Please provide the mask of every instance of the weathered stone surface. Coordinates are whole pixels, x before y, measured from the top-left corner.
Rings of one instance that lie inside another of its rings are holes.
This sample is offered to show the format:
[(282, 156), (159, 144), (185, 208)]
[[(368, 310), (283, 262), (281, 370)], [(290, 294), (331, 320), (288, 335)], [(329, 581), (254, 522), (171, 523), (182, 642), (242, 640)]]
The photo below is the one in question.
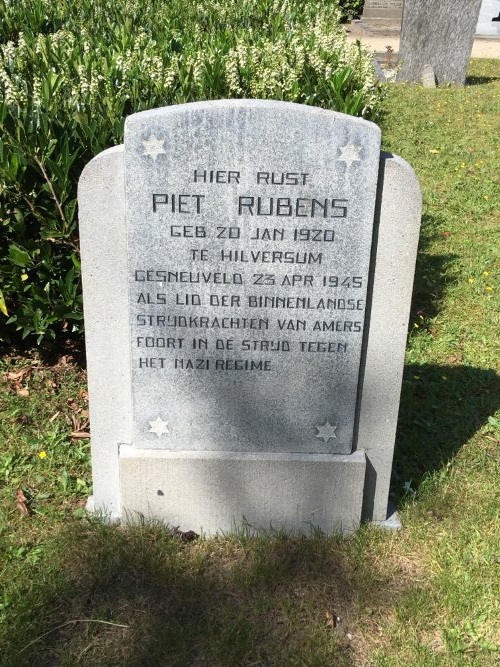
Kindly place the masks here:
[(365, 0), (363, 12), (363, 18), (376, 19), (390, 18), (393, 19), (401, 19), (403, 11), (403, 0)]
[(360, 396), (356, 443), (357, 449), (365, 451), (367, 459), (367, 468), (364, 493), (363, 516), (364, 520), (384, 521), (387, 517), (387, 505), (401, 389), (404, 354), (406, 344), (416, 256), (418, 245), (422, 199), (419, 185), (412, 167), (400, 157), (387, 153), (381, 153), (378, 200), (375, 219), (374, 244), (372, 263), (372, 286), (369, 297), (369, 316), (365, 326), (367, 333), (362, 363)]
[(423, 66), (422, 75), (422, 83), (424, 88), (436, 88), (436, 83), (435, 74), (432, 65), (428, 64)]
[(380, 130), (374, 124), (341, 114), (288, 103), (231, 100), (184, 105), (136, 114), (127, 119), (125, 139), (130, 295), (134, 445), (154, 449), (335, 453), (351, 453), (380, 148)]
[(438, 85), (450, 83), (461, 85), (465, 83), (466, 72), (470, 57), (480, 8), (481, 0), (429, 0), (424, 3), (419, 0), (405, 0), (400, 47), (400, 58), (401, 68), (397, 77), (398, 81), (420, 82), (424, 65), (432, 64)]
[[(149, 374), (165, 401), (154, 404), (162, 411), (151, 420), (146, 402), (133, 414), (133, 383), (138, 382), (131, 368), (137, 333), (130, 334), (130, 320), (139, 305), (135, 281), (127, 292), (130, 268), (126, 259), (147, 261), (147, 270), (162, 270), (169, 256), (177, 273), (185, 260), (183, 243), (172, 255), (167, 254), (180, 237), (173, 236), (160, 255), (149, 230), (143, 233), (153, 254), (141, 256), (140, 236), (126, 243), (126, 215), (135, 204), (125, 204), (124, 147), (104, 151), (87, 166), (78, 185), (90, 403), (94, 495), (92, 507), (119, 519), (138, 512), (176, 524), (181, 517), (185, 528), (203, 527), (209, 534), (241, 525), (244, 516), (257, 527), (279, 526), (306, 533), (311, 526), (347, 532), (358, 526), (362, 494), (364, 520), (385, 521), (420, 213), (420, 194), (414, 173), (403, 160), (383, 153), (377, 173), (378, 183), (374, 220), (364, 216), (366, 203), (351, 208), (351, 200), (364, 200), (368, 189), (355, 170), (373, 149), (374, 133), (365, 146), (364, 123), (335, 114), (331, 136), (318, 121), (332, 114), (312, 109), (312, 123), (294, 118), (294, 104), (289, 113), (276, 115), (263, 126), (268, 142), (276, 148), (271, 158), (261, 140), (262, 158), (259, 171), (276, 170), (279, 155), (284, 159), (291, 143), (296, 173), (307, 173), (303, 160), (315, 161), (321, 142), (330, 149), (319, 182), (306, 182), (309, 199), (321, 196), (320, 182), (346, 193), (348, 214), (345, 218), (303, 218), (299, 228), (335, 229), (334, 241), (308, 241), (332, 248), (341, 243), (345, 256), (338, 259), (342, 271), (358, 266), (367, 244), (366, 230), (357, 232), (363, 250), (352, 251), (349, 235), (362, 218), (373, 233), (367, 274), (366, 310), (361, 311), (364, 329), (360, 363), (350, 358), (338, 391), (348, 393), (358, 386), (353, 437), (345, 441), (356, 450), (353, 454), (331, 454), (340, 426), (328, 417), (312, 430), (323, 452), (305, 450), (291, 453), (273, 430), (273, 412), (267, 413), (269, 427), (279, 443), (274, 448), (265, 428), (256, 426), (256, 445), (250, 445), (252, 433), (250, 397), (260, 406), (260, 396), (252, 385), (240, 402), (241, 383), (215, 382), (210, 374), (202, 373), (213, 392), (224, 390), (230, 404), (239, 407), (237, 428), (245, 432), (243, 446), (227, 438), (227, 421), (219, 420), (221, 446), (209, 449), (170, 447), (166, 439), (172, 432), (170, 405), (185, 407), (188, 403), (176, 401), (176, 381), (165, 393), (162, 374)], [(206, 156), (203, 132), (193, 123), (190, 132), (172, 134), (169, 143), (158, 134), (166, 128), (161, 122), (150, 136), (148, 126), (138, 151), (155, 163), (175, 147), (176, 137), (185, 136), (187, 145), (194, 142)], [(306, 353), (314, 360), (299, 371), (303, 376), (299, 386), (306, 399), (300, 410), (310, 415), (330, 378), (319, 371), (313, 353)], [(298, 369), (284, 365), (283, 381), (275, 386), (284, 408), (298, 385), (287, 386)], [(219, 240), (206, 236), (180, 236), (190, 249), (220, 251)], [(175, 161), (163, 173), (161, 194), (172, 194), (186, 182), (174, 171)], [(234, 133), (232, 122), (208, 116), (204, 125), (221, 140)], [(206, 226), (235, 227), (233, 215), (221, 216), (218, 208)], [(225, 195), (230, 208), (238, 199), (245, 169), (241, 169), (240, 183), (233, 183), (233, 195)], [(170, 213), (161, 217), (158, 245), (173, 223)], [(139, 293), (165, 294), (166, 280), (144, 280), (148, 283), (164, 283)], [(201, 183), (207, 200), (214, 186), (229, 187), (214, 175), (214, 183)], [(289, 128), (288, 141), (277, 142), (274, 124)], [(256, 213), (245, 218), (245, 234), (265, 226), (255, 224)], [(266, 340), (267, 331), (249, 329), (248, 340)], [(208, 422), (219, 404), (203, 398)], [(291, 275), (316, 275), (318, 267), (311, 271), (292, 265)], [(265, 228), (289, 229), (290, 221), (277, 225), (267, 215)], [(253, 273), (281, 275), (267, 263)], [(216, 293), (236, 286), (216, 282), (208, 286)], [(332, 393), (329, 405), (333, 411), (345, 398)], [(195, 379), (191, 396), (199, 400), (201, 380)], [(298, 186), (274, 184), (273, 189), (279, 194)], [(144, 448), (144, 419), (153, 439)], [(255, 183), (250, 183), (241, 196), (256, 196)], [(291, 424), (280, 422), (293, 434), (296, 423), (291, 414)], [(271, 293), (277, 285), (262, 285), (262, 294)], [(336, 314), (331, 319), (347, 322), (349, 314)], [(346, 126), (354, 122), (360, 133), (354, 136)], [(144, 215), (150, 215), (151, 200), (144, 202)], [(225, 239), (230, 249), (242, 239)], [(157, 312), (163, 304), (143, 304)], [(315, 137), (311, 148), (302, 135)], [(217, 160), (216, 143), (208, 158)], [(231, 359), (234, 351), (226, 349), (223, 358)], [(265, 250), (268, 239), (255, 239)], [(338, 331), (324, 332), (336, 341)], [(198, 157), (190, 164), (193, 170), (199, 167)], [(269, 197), (273, 191), (270, 185), (263, 189)], [(296, 329), (286, 334), (296, 341)], [(239, 156), (237, 148), (227, 159)], [(227, 337), (223, 329), (216, 339)]]
[(119, 483), (118, 443), (132, 441), (130, 350), (127, 283), (128, 279), (127, 250), (125, 228), (124, 147), (119, 146), (102, 152), (87, 165), (81, 176), (78, 189), (80, 250), (82, 259), (82, 278), (84, 298), (85, 333), (91, 429), (93, 496), (89, 508), (104, 512), (114, 519), (120, 519), (121, 513)]
[(140, 516), (160, 519), (183, 530), (194, 530), (210, 536), (219, 532), (231, 532), (237, 526), (245, 525), (254, 531), (285, 530), (292, 533), (310, 534), (313, 529), (320, 529), (327, 533), (349, 533), (359, 527), (365, 475), (365, 456), (361, 451), (351, 455), (246, 453), (224, 452), (170, 452), (163, 450), (141, 450), (131, 447), (122, 447), (120, 453), (120, 471), (123, 511), (129, 521), (138, 521)]

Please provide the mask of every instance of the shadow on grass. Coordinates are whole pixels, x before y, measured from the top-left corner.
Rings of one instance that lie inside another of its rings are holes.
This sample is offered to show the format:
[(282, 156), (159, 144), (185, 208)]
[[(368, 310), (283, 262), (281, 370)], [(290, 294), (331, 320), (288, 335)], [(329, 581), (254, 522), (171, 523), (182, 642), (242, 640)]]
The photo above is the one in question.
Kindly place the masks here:
[(142, 526), (125, 529), (97, 524), (90, 526), (84, 521), (62, 529), (47, 548), (37, 576), (16, 593), (9, 618), (9, 646), (3, 653), (4, 665), (115, 665), (135, 667), (165, 665), (229, 666), (262, 665), (308, 665), (346, 667), (353, 664), (353, 639), (356, 635), (355, 618), (368, 606), (374, 621), (384, 616), (404, 589), (404, 576), (378, 569), (365, 555), (363, 533), (350, 540), (320, 536), (311, 539), (275, 537), (271, 539), (238, 537), (183, 543), (160, 527)]
[(84, 335), (76, 334), (72, 336), (61, 337), (54, 341), (43, 341), (40, 345), (36, 345), (34, 337), (29, 338), (22, 340), (20, 333), (10, 336), (9, 342), (0, 341), (0, 358), (24, 358), (28, 359), (39, 358), (44, 366), (51, 367), (56, 366), (64, 356), (82, 370), (86, 369), (86, 356)]
[(434, 317), (439, 311), (441, 304), (444, 300), (448, 285), (455, 280), (454, 266), (458, 258), (455, 254), (439, 255), (429, 254), (428, 249), (435, 241), (438, 236), (447, 235), (446, 231), (439, 233), (434, 230), (442, 228), (444, 220), (435, 215), (423, 214), (422, 219), (422, 226), (415, 270), (411, 312), (412, 316), (421, 314), (425, 317)]
[(500, 77), (492, 76), (477, 76), (471, 75), (466, 77), (466, 85), (470, 86), (473, 85), (482, 85), (491, 83), (500, 80)]
[[(397, 559), (377, 557), (376, 542), (387, 538), (363, 530), (349, 540), (318, 535), (308, 539), (277, 536), (270, 538), (249, 538), (244, 535), (185, 543), (160, 526), (137, 526), (125, 530), (93, 520), (70, 523), (47, 541), (42, 560), (31, 568), (31, 576), (11, 590), (7, 618), (0, 626), (1, 665), (114, 665), (135, 667), (163, 665), (204, 667), (261, 665), (290, 667), (295, 665), (347, 667), (358, 663), (363, 646), (359, 630), (376, 636), (381, 618), (387, 617), (412, 587), (411, 572), (398, 568)], [(394, 485), (399, 495), (404, 480), (416, 488), (424, 476), (444, 466), (497, 409), (500, 403), (500, 381), (495, 372), (466, 367), (406, 366), (404, 377), (394, 470)], [(331, 624), (337, 615), (341, 620), (334, 629)]]
[[(310, 539), (276, 537), (271, 539), (239, 537), (184, 543), (159, 526), (140, 526), (126, 530), (85, 520), (66, 525), (47, 538), (42, 556), (33, 566), (23, 566), (22, 578), (8, 590), (0, 610), (0, 664), (8, 666), (110, 665), (135, 667), (163, 665), (204, 667), (261, 665), (291, 667), (295, 665), (347, 667), (359, 663), (357, 651), (364, 651), (357, 639), (362, 617), (363, 633), (379, 632), (378, 619), (387, 617), (412, 585), (411, 574), (392, 561), (373, 554), (374, 534), (367, 549), (366, 528), (349, 540), (319, 535)], [(405, 368), (394, 469), (394, 488), (400, 497), (404, 480), (416, 488), (424, 476), (444, 466), (497, 409), (500, 403), (500, 380), (494, 372), (470, 367), (411, 366)], [(331, 627), (337, 614), (342, 619), (336, 628)]]
[(393, 495), (396, 500), (403, 494), (403, 483), (408, 481), (415, 490), (424, 477), (439, 469), (451, 460), (454, 456), (500, 407), (500, 377), (492, 370), (485, 370), (464, 366), (440, 366), (426, 365), (406, 365), (404, 372), (392, 480)]
[[(422, 365), (406, 365), (404, 371), (392, 478), (391, 497), (396, 503), (404, 495), (403, 484), (408, 481), (415, 490), (424, 477), (434, 472), (450, 461), (461, 448), (500, 406), (500, 377), (493, 371), (458, 365), (462, 359), (450, 353), (450, 366)], [(439, 236), (446, 238), (447, 233), (444, 219), (437, 215), (424, 214), (416, 265), (411, 309), (410, 328), (415, 322), (420, 328), (413, 334), (418, 337), (426, 331), (427, 322), (436, 316), (445, 300), (448, 286), (456, 280), (456, 262), (458, 258), (455, 254), (430, 254), (428, 250)]]

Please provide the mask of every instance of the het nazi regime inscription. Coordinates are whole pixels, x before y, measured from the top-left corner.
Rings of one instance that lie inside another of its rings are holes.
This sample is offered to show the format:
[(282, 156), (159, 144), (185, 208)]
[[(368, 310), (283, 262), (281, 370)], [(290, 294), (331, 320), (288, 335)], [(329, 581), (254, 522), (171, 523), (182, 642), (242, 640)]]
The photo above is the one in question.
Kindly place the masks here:
[(147, 449), (351, 453), (360, 361), (380, 150), (379, 128), (364, 121), (298, 105), (235, 101), (176, 107), (136, 114), (127, 120), (125, 144), (125, 171), (129, 269), (129, 301), (134, 445)]

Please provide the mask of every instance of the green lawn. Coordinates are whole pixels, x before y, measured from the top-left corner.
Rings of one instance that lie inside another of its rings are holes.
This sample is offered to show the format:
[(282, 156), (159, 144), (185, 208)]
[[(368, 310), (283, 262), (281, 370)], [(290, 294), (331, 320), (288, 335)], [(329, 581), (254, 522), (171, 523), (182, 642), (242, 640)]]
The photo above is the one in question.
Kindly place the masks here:
[(245, 534), (217, 539), (189, 541), (159, 525), (145, 525), (125, 530), (86, 516), (83, 507), (91, 485), (88, 438), (74, 436), (88, 430), (87, 398), (78, 349), (4, 355), (0, 370), (0, 665), (231, 666), (435, 667), (500, 665), (500, 287), (500, 186), (498, 124), (500, 109), (500, 61), (473, 61), (468, 87), (425, 90), (419, 86), (390, 86), (382, 120), (384, 149), (399, 154), (414, 167), (424, 191), (424, 212), (399, 423), (392, 489), (405, 528), (391, 534), (367, 525), (350, 539), (321, 536), (291, 539), (280, 534), (252, 539)]

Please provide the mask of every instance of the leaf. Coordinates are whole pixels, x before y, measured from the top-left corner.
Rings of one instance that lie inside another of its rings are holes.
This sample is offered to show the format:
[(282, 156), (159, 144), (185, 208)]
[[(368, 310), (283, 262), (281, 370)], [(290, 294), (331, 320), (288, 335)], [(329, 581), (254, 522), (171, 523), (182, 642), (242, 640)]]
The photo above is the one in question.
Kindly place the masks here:
[(187, 542), (192, 541), (198, 538), (200, 536), (192, 530), (186, 531), (181, 531), (178, 526), (172, 529), (171, 532), (174, 536), (179, 537), (182, 541)]
[(25, 251), (12, 243), (9, 247), (9, 254), (13, 263), (18, 266), (23, 267), (27, 266), (30, 262), (30, 255)]
[(327, 629), (331, 630), (335, 628), (340, 620), (339, 617), (327, 610), (325, 613), (326, 625)]
[(28, 388), (22, 386), (22, 382), (27, 375), (28, 377), (32, 369), (28, 366), (17, 371), (13, 371), (7, 372), (6, 377), (10, 385), (11, 391), (15, 391), (16, 394), (21, 397), (25, 397), (29, 396), (29, 392)]
[(7, 373), (7, 379), (15, 382), (21, 380), (26, 373), (30, 370), (29, 368), (25, 368), (15, 372), (12, 371)]
[(16, 489), (16, 506), (22, 515), (29, 515), (29, 510), (27, 504), (27, 499), (24, 494), (21, 488)]
[(8, 316), (8, 312), (4, 297), (1, 288), (0, 291), (0, 311), (6, 316)]

